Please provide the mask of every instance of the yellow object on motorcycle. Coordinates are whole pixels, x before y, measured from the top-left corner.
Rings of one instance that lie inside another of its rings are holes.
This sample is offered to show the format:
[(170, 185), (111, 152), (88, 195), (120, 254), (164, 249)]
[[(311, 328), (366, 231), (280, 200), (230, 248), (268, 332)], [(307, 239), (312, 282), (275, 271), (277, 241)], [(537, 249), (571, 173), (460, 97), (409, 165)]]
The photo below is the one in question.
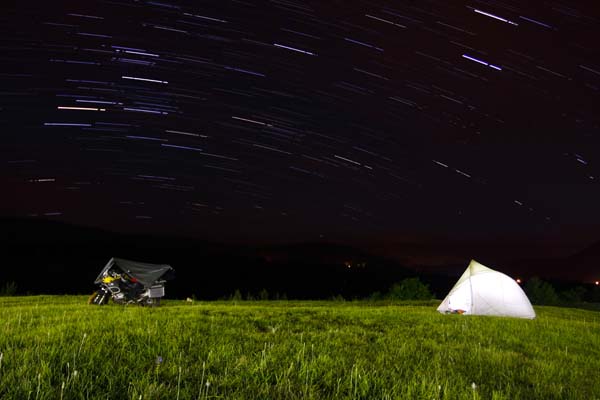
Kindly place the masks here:
[(102, 279), (103, 284), (104, 283), (107, 284), (119, 279), (120, 279), (120, 276), (115, 277), (109, 276), (107, 276)]

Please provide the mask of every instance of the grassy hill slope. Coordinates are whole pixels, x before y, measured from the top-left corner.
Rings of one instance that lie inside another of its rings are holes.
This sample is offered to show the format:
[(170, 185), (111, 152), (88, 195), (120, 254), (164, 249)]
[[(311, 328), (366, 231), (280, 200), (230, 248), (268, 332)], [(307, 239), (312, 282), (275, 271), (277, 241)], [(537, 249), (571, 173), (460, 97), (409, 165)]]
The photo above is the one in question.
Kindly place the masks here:
[(111, 305), (103, 307), (87, 306), (85, 296), (0, 298), (0, 399), (216, 399), (394, 399), (399, 398), (422, 399), (600, 399), (600, 312), (537, 306), (538, 319), (530, 320), (438, 314), (435, 310), (436, 303), (394, 304), (355, 302), (232, 302), (188, 303), (173, 300), (158, 308), (123, 307)]

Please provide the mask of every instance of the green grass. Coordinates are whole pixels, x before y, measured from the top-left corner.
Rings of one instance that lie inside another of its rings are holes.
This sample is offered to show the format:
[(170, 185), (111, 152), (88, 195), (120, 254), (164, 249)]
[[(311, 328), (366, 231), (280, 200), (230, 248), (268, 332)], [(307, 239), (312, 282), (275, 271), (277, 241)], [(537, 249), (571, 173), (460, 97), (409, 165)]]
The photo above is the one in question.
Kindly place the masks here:
[(435, 310), (436, 302), (398, 305), (358, 302), (197, 302), (169, 301), (159, 308), (108, 306), (87, 306), (85, 296), (0, 298), (0, 399), (399, 399), (600, 399), (600, 313), (585, 310), (537, 307), (538, 319), (532, 320), (438, 314)]

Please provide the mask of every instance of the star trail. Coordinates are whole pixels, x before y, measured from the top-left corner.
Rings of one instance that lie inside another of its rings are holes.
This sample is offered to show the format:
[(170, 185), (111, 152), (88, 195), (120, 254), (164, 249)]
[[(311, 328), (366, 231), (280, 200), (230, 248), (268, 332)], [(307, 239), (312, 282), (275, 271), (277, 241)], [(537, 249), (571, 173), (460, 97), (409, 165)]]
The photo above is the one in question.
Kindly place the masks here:
[(593, 232), (600, 221), (597, 211), (600, 104), (600, 15), (593, 2), (399, 1), (173, 1), (96, 0), (83, 2), (23, 2), (1, 5), (0, 97), (2, 216), (49, 218), (116, 229), (148, 230), (223, 238), (231, 237), (312, 239), (323, 235), (357, 237), (419, 233), (443, 234), (453, 237), (514, 234), (565, 235), (573, 231)]

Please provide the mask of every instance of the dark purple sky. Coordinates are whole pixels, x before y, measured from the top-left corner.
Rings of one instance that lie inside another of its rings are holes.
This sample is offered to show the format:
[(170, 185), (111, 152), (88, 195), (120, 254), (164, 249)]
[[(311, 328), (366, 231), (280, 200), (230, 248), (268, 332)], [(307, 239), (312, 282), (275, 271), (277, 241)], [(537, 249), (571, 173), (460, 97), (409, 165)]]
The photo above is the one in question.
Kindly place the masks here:
[(117, 1), (19, 2), (19, 6), (1, 5), (0, 101), (2, 216), (50, 218), (120, 231), (166, 232), (218, 239), (255, 240), (307, 240), (328, 237), (367, 243), (434, 236), (454, 240), (492, 240), (511, 237), (584, 244), (600, 238), (599, 140), (600, 98), (599, 10), (593, 2), (397, 1)]

